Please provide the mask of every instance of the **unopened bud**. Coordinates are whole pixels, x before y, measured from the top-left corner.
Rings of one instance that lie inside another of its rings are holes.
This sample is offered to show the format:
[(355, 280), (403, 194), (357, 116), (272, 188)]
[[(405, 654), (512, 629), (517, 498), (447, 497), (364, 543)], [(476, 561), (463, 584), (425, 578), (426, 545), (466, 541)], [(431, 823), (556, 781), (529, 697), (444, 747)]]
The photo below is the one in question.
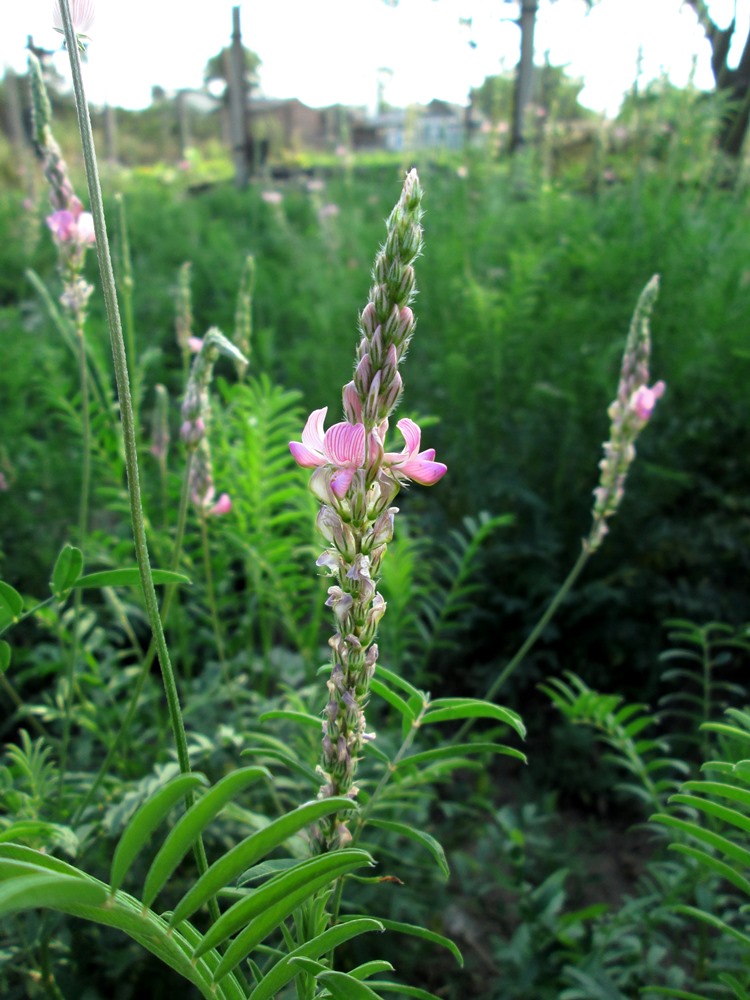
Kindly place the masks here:
[(352, 424), (362, 423), (362, 407), (360, 393), (357, 388), (355, 381), (351, 381), (344, 386), (342, 393), (343, 408), (345, 419)]

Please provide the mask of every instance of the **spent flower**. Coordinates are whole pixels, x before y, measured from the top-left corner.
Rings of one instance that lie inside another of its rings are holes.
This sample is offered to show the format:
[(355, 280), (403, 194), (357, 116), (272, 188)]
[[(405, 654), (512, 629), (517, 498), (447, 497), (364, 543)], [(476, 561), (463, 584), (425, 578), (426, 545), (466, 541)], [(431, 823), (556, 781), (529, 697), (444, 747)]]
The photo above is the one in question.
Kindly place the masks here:
[(594, 501), (592, 527), (583, 545), (591, 554), (600, 546), (608, 531), (607, 521), (616, 513), (622, 500), (628, 471), (635, 457), (635, 441), (652, 416), (656, 403), (665, 391), (666, 385), (661, 379), (649, 387), (650, 335), (650, 317), (658, 292), (659, 281), (656, 274), (648, 283), (641, 294), (634, 313), (625, 347), (616, 397), (608, 409), (611, 424), (609, 438), (603, 447), (604, 455), (599, 464), (601, 474), (599, 483), (594, 492)]

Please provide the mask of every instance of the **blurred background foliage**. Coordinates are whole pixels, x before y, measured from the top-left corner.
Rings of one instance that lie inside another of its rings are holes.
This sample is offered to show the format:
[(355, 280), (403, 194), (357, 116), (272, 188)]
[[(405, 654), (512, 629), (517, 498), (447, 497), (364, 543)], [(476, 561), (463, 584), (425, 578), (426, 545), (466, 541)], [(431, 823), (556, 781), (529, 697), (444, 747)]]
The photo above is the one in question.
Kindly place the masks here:
[[(509, 159), (500, 131), (461, 151), (347, 155), (287, 151), (238, 192), (215, 135), (195, 135), (188, 162), (177, 164), (172, 120), (164, 106), (118, 117), (122, 162), (104, 166), (111, 241), (123, 276), (122, 228), (114, 191), (124, 198), (131, 254), (143, 469), (155, 553), (166, 563), (181, 474), (179, 448), (173, 447), (165, 504), (147, 433), (156, 382), (170, 390), (172, 435), (176, 439), (184, 368), (175, 337), (175, 299), (180, 266), (190, 260), (195, 335), (214, 324), (232, 336), (240, 276), (248, 253), (256, 258), (250, 381), (241, 387), (223, 370), (217, 389), (213, 437), (216, 484), (231, 491), (236, 511), (211, 525), (213, 576), (235, 689), (223, 689), (208, 617), (199, 544), (189, 537), (183, 563), (196, 582), (171, 619), (198, 759), (220, 771), (242, 744), (258, 711), (291, 698), (315, 712), (315, 671), (325, 657), (324, 582), (314, 579), (314, 506), (286, 449), (311, 409), (327, 405), (336, 420), (357, 343), (357, 316), (367, 299), (371, 261), (405, 168), (417, 166), (425, 191), (425, 252), (418, 265), (417, 333), (404, 372), (406, 390), (400, 414), (418, 418), (449, 473), (435, 490), (413, 489), (399, 499), (405, 512), (386, 564), (382, 649), (412, 683), (438, 694), (480, 696), (516, 650), (574, 562), (587, 527), (627, 327), (639, 292), (653, 273), (662, 275), (653, 321), (653, 374), (669, 387), (643, 437), (612, 534), (503, 696), (528, 722), (530, 766), (523, 775), (508, 763), (446, 779), (450, 793), (424, 806), (426, 822), (457, 855), (451, 883), (394, 900), (394, 912), (429, 919), (444, 904), (441, 928), (466, 946), (472, 995), (481, 998), (629, 997), (656, 978), (677, 988), (695, 985), (681, 965), (679, 925), (662, 900), (699, 891), (697, 873), (670, 866), (631, 824), (645, 818), (642, 805), (615, 788), (614, 767), (588, 730), (611, 726), (605, 715), (569, 712), (566, 723), (536, 684), (573, 670), (584, 686), (653, 705), (666, 693), (661, 651), (703, 648), (687, 624), (667, 638), (664, 621), (723, 622), (733, 637), (748, 619), (750, 504), (747, 320), (750, 315), (750, 236), (746, 163), (726, 163), (714, 146), (721, 101), (663, 83), (630, 95), (617, 122), (573, 128), (575, 83), (559, 80), (533, 142)], [(31, 157), (0, 137), (0, 384), (1, 412), (0, 576), (28, 596), (44, 594), (56, 554), (74, 530), (80, 455), (76, 365), (30, 272), (56, 289), (54, 252), (44, 224), (48, 197)], [(124, 608), (106, 596), (93, 600), (85, 645), (91, 668), (81, 683), (76, 762), (82, 772), (98, 766), (96, 729), (124, 696), (147, 630), (135, 597)], [(130, 557), (118, 438), (105, 405), (95, 415), (95, 497), (87, 570)], [(59, 718), (57, 642), (69, 626), (63, 613), (48, 612), (13, 632), (17, 683), (46, 725)], [(166, 744), (157, 684), (148, 687), (130, 748), (104, 786), (111, 797), (144, 778), (137, 748)], [(102, 304), (93, 297), (89, 344), (106, 399), (111, 391)], [(83, 190), (69, 101), (55, 101), (57, 136)], [(466, 984), (439, 962), (422, 971), (424, 986), (465, 996)], [(664, 714), (664, 729), (683, 745), (700, 714), (686, 720)], [(501, 83), (486, 87), (489, 119), (507, 98)], [(73, 968), (86, 947), (61, 935), (59, 945)], [(741, 674), (741, 643), (717, 665)], [(382, 705), (372, 705), (378, 732), (395, 724)], [(734, 970), (738, 954), (726, 943), (718, 967)], [(264, 470), (286, 463), (283, 482), (264, 481)], [(272, 524), (285, 524), (282, 548), (273, 546)], [(13, 739), (20, 721), (10, 713), (2, 734)], [(562, 817), (568, 860), (562, 865), (559, 826)], [(110, 803), (104, 817), (113, 829), (121, 822)], [(300, 789), (291, 781), (281, 792), (293, 802)], [(405, 944), (400, 964), (421, 961)]]

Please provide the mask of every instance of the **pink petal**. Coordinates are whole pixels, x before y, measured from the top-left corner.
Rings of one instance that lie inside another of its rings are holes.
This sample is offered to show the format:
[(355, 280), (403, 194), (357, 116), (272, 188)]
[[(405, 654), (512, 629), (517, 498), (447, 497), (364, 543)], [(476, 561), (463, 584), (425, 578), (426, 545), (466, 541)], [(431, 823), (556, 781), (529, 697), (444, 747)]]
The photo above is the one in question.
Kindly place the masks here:
[(360, 467), (364, 464), (365, 456), (365, 429), (363, 424), (351, 424), (347, 422), (341, 422), (334, 425), (326, 432), (323, 445), (324, 450), (327, 460), (332, 464), (339, 467), (348, 466)]
[(231, 497), (225, 492), (220, 495), (218, 499), (208, 512), (209, 515), (214, 516), (219, 516), (230, 512), (232, 507)]
[(88, 212), (83, 212), (78, 219), (78, 238), (80, 243), (94, 244), (95, 240), (95, 234), (93, 216)]
[(313, 411), (309, 416), (302, 434), (302, 442), (309, 449), (314, 452), (323, 453), (324, 447), (324, 423), (327, 412), (327, 407)]
[(403, 436), (406, 443), (406, 450), (409, 455), (418, 453), (421, 439), (421, 431), (418, 425), (413, 421), (407, 418), (400, 419), (396, 426)]
[(350, 485), (355, 472), (355, 468), (339, 469), (331, 476), (330, 483), (331, 491), (340, 499), (344, 497)]
[(325, 457), (316, 452), (311, 451), (302, 444), (295, 442), (290, 442), (289, 446), (291, 453), (298, 465), (304, 468), (314, 468), (325, 464)]
[(447, 472), (447, 466), (443, 463), (424, 460), (420, 458), (416, 458), (408, 461), (402, 465), (395, 467), (394, 471), (407, 476), (415, 482), (421, 485), (429, 486), (437, 482)]

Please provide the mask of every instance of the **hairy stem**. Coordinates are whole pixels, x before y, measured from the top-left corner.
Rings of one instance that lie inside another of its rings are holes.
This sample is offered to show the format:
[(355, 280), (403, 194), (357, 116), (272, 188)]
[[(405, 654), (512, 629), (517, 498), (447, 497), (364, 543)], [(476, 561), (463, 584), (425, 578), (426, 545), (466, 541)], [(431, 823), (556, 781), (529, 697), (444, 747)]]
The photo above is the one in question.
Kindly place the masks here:
[[(60, 8), (73, 79), (77, 118), (86, 170), (91, 212), (94, 222), (97, 256), (109, 330), (121, 416), (131, 519), (136, 555), (147, 614), (159, 660), (174, 740), (181, 772), (187, 774), (191, 771), (186, 736), (176, 683), (159, 612), (147, 544), (140, 486), (134, 416), (126, 354), (108, 238), (92, 128), (83, 83), (77, 39), (70, 12), (68, 0), (60, 0)], [(199, 837), (195, 851), (198, 868), (202, 874), (208, 867), (203, 842)], [(194, 798), (191, 792), (186, 798), (187, 807), (193, 804)]]
[[(492, 701), (505, 683), (525, 658), (538, 640), (560, 605), (577, 580), (592, 553), (585, 545), (581, 551), (575, 564), (532, 630), (520, 648), (497, 677), (484, 696), (484, 700)], [(455, 739), (458, 743), (468, 732), (474, 723), (475, 719), (467, 719), (457, 733)]]

